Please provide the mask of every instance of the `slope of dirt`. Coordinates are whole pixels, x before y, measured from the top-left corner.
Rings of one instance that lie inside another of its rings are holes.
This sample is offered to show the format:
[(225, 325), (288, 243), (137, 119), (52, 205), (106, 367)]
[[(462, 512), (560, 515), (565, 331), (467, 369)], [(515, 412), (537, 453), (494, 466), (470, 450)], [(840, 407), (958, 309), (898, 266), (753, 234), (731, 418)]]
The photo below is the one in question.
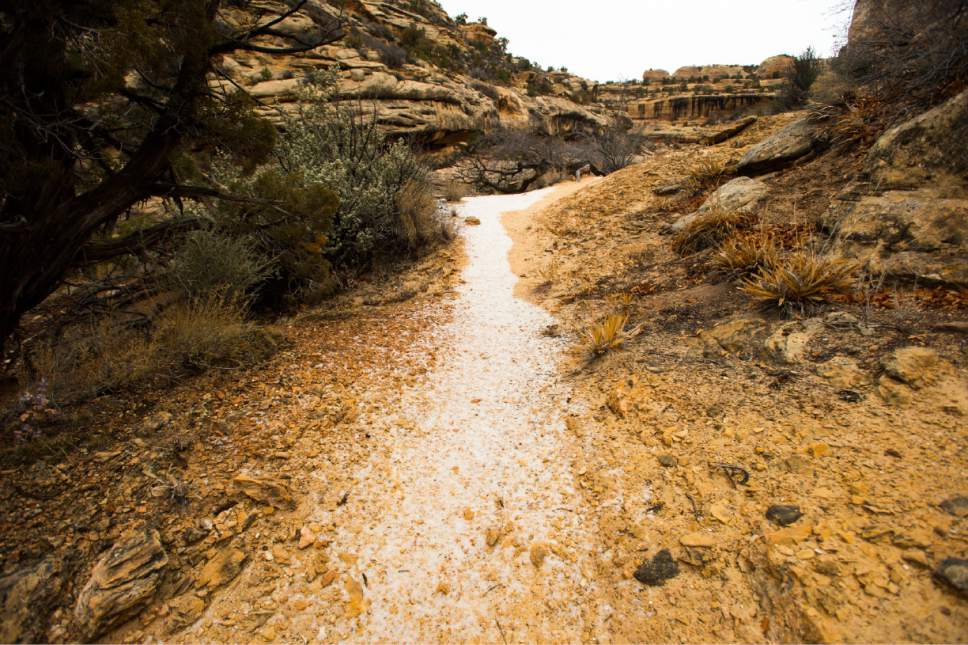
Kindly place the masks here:
[[(73, 609), (95, 562), (124, 537), (145, 529), (157, 529), (168, 558), (153, 601), (135, 622), (108, 636), (111, 641), (141, 641), (151, 635), (164, 638), (194, 622), (223, 585), (230, 584), (237, 571), (219, 573), (214, 581), (205, 566), (228, 554), (241, 554), (241, 571), (262, 560), (276, 540), (287, 544), (297, 525), (271, 503), (250, 500), (233, 481), (239, 474), (269, 479), (298, 500), (310, 493), (333, 505), (350, 487), (352, 467), (385, 448), (366, 418), (395, 398), (402, 387), (419, 381), (436, 360), (434, 340), (424, 333), (449, 319), (453, 292), (463, 253), (455, 244), (385, 283), (366, 285), (318, 311), (309, 311), (279, 326), (288, 346), (263, 365), (245, 371), (208, 373), (165, 391), (105, 396), (79, 409), (59, 411), (65, 429), (54, 442), (5, 452), (0, 492), (4, 501), (0, 517), (0, 551), (4, 567), (0, 582), (30, 581), (33, 571), (42, 571), (39, 592), (20, 584), (6, 590), (5, 636), (44, 641), (91, 639), (78, 633)], [(237, 628), (254, 635), (265, 618), (257, 609), (234, 616)]]
[[(756, 313), (730, 283), (708, 275), (703, 256), (677, 257), (661, 229), (702, 202), (686, 196), (658, 197), (651, 189), (683, 181), (701, 160), (731, 163), (751, 145), (797, 116), (765, 119), (735, 140), (716, 147), (666, 150), (557, 203), (517, 230), (523, 290), (559, 318), (564, 337), (574, 349), (569, 367), (577, 400), (588, 412), (570, 415), (567, 425), (581, 447), (580, 485), (587, 502), (587, 523), (597, 527), (599, 586), (614, 614), (608, 623), (612, 640), (637, 642), (770, 641), (964, 641), (968, 630), (968, 602), (935, 574), (948, 558), (964, 558), (968, 549), (968, 525), (956, 499), (968, 491), (966, 344), (959, 325), (964, 309), (930, 310), (912, 293), (893, 293), (891, 310), (843, 302), (796, 321)], [(765, 179), (772, 192), (762, 210), (764, 223), (807, 233), (856, 164), (856, 157), (843, 154), (811, 161)], [(621, 350), (591, 362), (581, 349), (588, 327), (615, 311), (625, 311), (642, 331)], [(910, 388), (883, 374), (896, 349), (923, 346), (929, 363)], [(678, 572), (658, 587), (635, 580), (635, 570), (667, 549)], [(797, 506), (785, 528), (765, 513), (773, 505)], [(763, 350), (772, 339), (773, 347), (784, 359)]]

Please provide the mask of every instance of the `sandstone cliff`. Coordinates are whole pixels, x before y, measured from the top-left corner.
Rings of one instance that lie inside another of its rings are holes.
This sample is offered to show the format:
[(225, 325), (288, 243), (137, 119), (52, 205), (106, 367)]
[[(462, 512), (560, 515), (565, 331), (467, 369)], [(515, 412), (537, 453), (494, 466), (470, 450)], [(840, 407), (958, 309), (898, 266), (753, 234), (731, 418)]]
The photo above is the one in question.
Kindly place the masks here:
[(270, 59), (255, 52), (242, 52), (221, 62), (222, 82), (243, 87), (263, 104), (262, 111), (269, 116), (295, 108), (303, 78), (314, 70), (335, 69), (338, 76), (337, 101), (361, 107), (392, 135), (408, 135), (430, 148), (442, 148), (467, 141), (476, 134), (499, 125), (529, 126), (550, 134), (602, 129), (616, 118), (608, 108), (591, 103), (592, 83), (564, 72), (548, 73), (506, 51), (507, 41), (497, 37), (496, 31), (480, 23), (458, 24), (435, 2), (428, 0), (404, 3), (363, 0), (348, 3), (341, 14), (333, 5), (319, 0), (310, 0), (305, 9), (280, 25), (279, 31), (310, 37), (339, 19), (346, 35), (339, 43), (301, 54)]

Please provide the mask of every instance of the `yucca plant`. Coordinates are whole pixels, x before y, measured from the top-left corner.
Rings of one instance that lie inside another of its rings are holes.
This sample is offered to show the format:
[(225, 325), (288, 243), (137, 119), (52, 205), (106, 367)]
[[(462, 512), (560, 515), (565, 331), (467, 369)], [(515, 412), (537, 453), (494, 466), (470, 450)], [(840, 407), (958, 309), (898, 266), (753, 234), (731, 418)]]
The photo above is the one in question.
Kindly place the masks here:
[(845, 259), (818, 255), (802, 250), (790, 254), (772, 266), (762, 268), (752, 277), (744, 281), (741, 291), (764, 307), (785, 310), (803, 310), (808, 306), (830, 301), (833, 297), (850, 292), (854, 285), (855, 264)]
[(755, 221), (755, 216), (745, 213), (720, 210), (712, 210), (699, 215), (677, 234), (673, 242), (674, 250), (679, 254), (684, 256), (717, 246), (740, 230), (747, 228)]
[(718, 251), (713, 257), (711, 263), (714, 271), (732, 277), (748, 277), (761, 269), (774, 267), (777, 263), (779, 258), (779, 251), (778, 246), (773, 238), (765, 233), (756, 235), (742, 235), (729, 238), (721, 245)]
[(590, 354), (595, 357), (603, 355), (622, 346), (626, 340), (638, 334), (640, 327), (629, 330), (625, 329), (629, 319), (628, 314), (616, 313), (608, 316), (601, 323), (593, 324), (586, 332), (588, 349)]

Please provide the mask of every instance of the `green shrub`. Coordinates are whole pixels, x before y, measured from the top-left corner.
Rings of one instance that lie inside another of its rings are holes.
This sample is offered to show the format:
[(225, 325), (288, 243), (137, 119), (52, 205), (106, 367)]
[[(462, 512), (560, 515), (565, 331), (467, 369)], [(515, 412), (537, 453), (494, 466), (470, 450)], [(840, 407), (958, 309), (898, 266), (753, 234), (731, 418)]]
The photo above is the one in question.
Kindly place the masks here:
[(258, 251), (253, 243), (245, 237), (232, 237), (217, 231), (202, 230), (190, 233), (173, 259), (169, 273), (169, 279), (173, 287), (189, 299), (197, 299), (219, 294), (233, 299), (244, 300), (251, 294), (253, 289), (270, 274), (269, 263)]

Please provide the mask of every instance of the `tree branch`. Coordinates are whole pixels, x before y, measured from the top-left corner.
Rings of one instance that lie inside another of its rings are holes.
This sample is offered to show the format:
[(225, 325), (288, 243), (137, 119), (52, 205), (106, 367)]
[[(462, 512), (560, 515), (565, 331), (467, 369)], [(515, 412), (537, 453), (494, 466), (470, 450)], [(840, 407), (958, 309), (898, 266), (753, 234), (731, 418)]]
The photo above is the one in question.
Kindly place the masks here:
[(165, 221), (155, 225), (142, 229), (123, 237), (102, 242), (91, 242), (82, 247), (79, 254), (79, 260), (81, 264), (94, 264), (132, 253), (138, 250), (153, 246), (178, 234), (199, 229), (206, 225), (208, 221), (202, 218), (178, 218)]

